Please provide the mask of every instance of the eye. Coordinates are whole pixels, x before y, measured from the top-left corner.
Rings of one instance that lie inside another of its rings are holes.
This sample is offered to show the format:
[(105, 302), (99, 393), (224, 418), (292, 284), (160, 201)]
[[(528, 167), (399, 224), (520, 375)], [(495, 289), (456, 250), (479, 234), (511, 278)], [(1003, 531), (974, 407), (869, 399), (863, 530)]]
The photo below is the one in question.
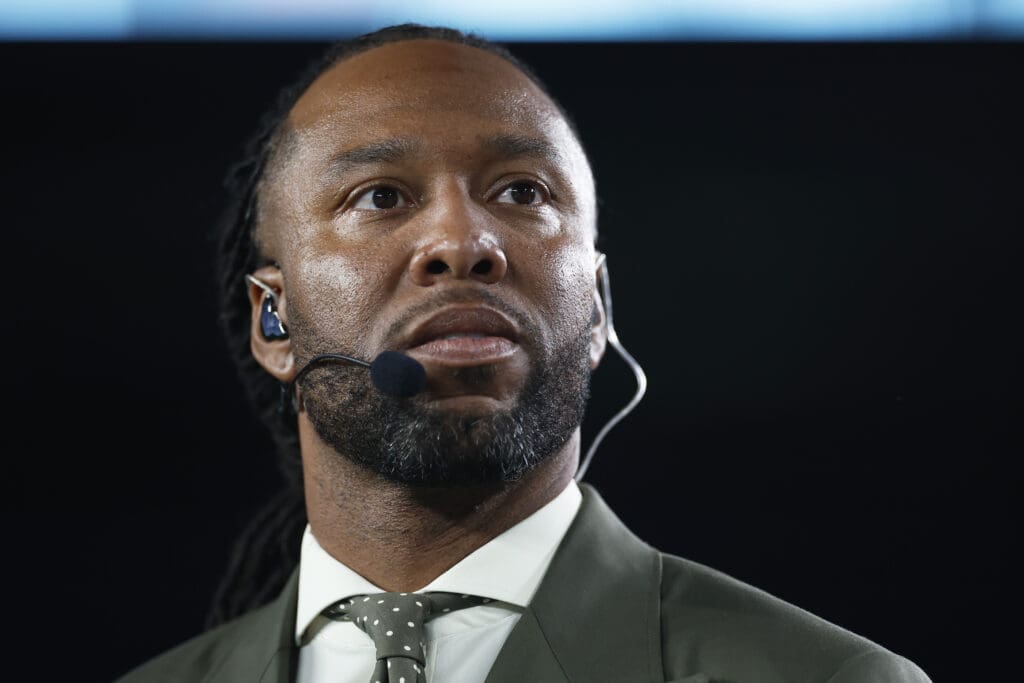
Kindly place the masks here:
[(386, 186), (378, 186), (367, 190), (360, 195), (353, 204), (352, 208), (356, 209), (371, 210), (382, 210), (407, 207), (408, 203), (397, 188)]
[(534, 205), (542, 202), (544, 198), (542, 192), (536, 183), (521, 181), (513, 183), (507, 187), (495, 198), (498, 203), (526, 205)]

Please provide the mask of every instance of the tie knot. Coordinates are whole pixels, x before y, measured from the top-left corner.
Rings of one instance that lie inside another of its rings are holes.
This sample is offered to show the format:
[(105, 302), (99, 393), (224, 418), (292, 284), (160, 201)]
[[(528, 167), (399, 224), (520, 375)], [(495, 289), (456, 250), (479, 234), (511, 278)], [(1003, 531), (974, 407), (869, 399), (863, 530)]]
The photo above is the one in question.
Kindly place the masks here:
[(414, 660), (422, 667), (425, 661), (423, 628), (426, 621), (452, 611), (490, 602), (487, 598), (445, 592), (413, 593), (386, 592), (374, 594), (353, 596), (342, 600), (323, 610), (322, 615), (337, 621), (351, 621), (371, 637), (376, 647), (378, 660), (394, 657), (404, 657)]

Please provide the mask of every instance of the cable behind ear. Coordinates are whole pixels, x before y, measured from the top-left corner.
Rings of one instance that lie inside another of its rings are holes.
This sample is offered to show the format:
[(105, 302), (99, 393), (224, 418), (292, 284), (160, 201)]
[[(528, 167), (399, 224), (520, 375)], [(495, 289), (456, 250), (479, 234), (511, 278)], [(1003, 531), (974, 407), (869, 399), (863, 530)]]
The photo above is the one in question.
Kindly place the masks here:
[(605, 312), (605, 321), (609, 343), (623, 359), (633, 372), (636, 380), (637, 388), (633, 397), (626, 406), (613, 416), (598, 433), (582, 461), (575, 476), (576, 481), (582, 480), (598, 447), (608, 432), (622, 420), (640, 401), (646, 392), (647, 382), (646, 376), (641, 366), (625, 348), (620, 341), (614, 326), (612, 301), (609, 276), (607, 264), (607, 256), (603, 253), (599, 253), (596, 264), (597, 270)]
[(260, 327), (263, 338), (268, 341), (276, 341), (289, 338), (288, 332), (277, 310), (278, 302), (277, 293), (268, 285), (250, 274), (246, 274), (245, 279), (250, 283), (262, 289), (265, 293), (260, 310)]

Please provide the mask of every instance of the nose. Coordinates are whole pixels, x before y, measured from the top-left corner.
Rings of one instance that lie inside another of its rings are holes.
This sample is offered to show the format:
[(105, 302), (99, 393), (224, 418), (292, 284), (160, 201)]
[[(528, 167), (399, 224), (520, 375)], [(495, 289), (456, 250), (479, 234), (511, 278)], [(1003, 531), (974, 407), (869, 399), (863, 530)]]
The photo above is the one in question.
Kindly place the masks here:
[(415, 250), (409, 265), (412, 281), (421, 286), (430, 286), (446, 279), (466, 279), (488, 284), (499, 282), (505, 276), (508, 266), (506, 255), (495, 235), (486, 228), (488, 217), (474, 215), (474, 211), (463, 208), (449, 207), (455, 210), (441, 210), (429, 221), (433, 223), (432, 235)]

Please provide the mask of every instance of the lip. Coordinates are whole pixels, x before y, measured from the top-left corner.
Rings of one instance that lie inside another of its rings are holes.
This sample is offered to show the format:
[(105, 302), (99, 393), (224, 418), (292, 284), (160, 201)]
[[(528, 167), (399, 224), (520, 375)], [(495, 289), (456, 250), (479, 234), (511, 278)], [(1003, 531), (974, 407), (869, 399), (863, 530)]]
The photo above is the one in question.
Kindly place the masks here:
[(443, 309), (413, 328), (405, 352), (421, 361), (428, 361), (457, 367), (493, 363), (513, 355), (519, 350), (517, 327), (504, 315), (493, 309), (479, 306), (457, 306)]

